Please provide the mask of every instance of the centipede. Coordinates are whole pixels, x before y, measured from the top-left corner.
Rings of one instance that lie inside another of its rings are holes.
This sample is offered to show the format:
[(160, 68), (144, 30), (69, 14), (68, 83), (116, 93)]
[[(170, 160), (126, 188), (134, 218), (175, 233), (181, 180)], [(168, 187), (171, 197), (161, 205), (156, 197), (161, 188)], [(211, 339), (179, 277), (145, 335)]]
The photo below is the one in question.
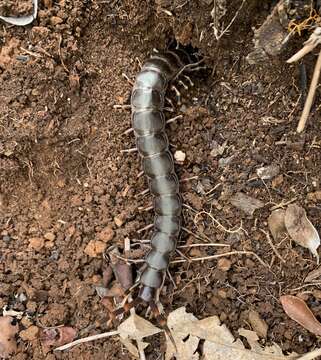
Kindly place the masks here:
[(179, 187), (179, 181), (175, 171), (174, 160), (169, 147), (169, 141), (165, 129), (166, 122), (164, 111), (165, 97), (169, 87), (183, 74), (195, 70), (201, 61), (197, 61), (184, 49), (178, 48), (152, 54), (144, 63), (135, 80), (131, 95), (131, 119), (136, 141), (136, 146), (141, 158), (144, 175), (147, 177), (149, 190), (153, 197), (154, 219), (154, 230), (150, 240), (151, 248), (145, 258), (145, 263), (139, 277), (139, 291), (136, 299), (114, 312), (118, 314), (123, 313), (139, 303), (147, 303), (161, 321), (159, 312), (156, 306), (156, 295), (162, 286), (171, 257), (175, 251), (178, 239), (180, 235), (182, 219), (182, 199)]

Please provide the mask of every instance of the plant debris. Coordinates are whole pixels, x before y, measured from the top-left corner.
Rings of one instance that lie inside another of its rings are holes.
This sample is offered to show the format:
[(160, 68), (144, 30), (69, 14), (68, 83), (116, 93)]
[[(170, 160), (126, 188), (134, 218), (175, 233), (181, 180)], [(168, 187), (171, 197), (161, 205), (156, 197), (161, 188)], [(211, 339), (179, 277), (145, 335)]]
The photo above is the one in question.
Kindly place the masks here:
[(290, 204), (287, 208), (284, 219), (286, 228), (289, 234), (294, 241), (298, 244), (310, 250), (313, 255), (317, 258), (317, 263), (319, 263), (319, 256), (317, 250), (320, 244), (320, 238), (318, 232), (309, 220), (306, 215), (305, 210), (301, 207), (295, 204)]
[(3, 316), (1, 317), (0, 318), (0, 358), (7, 358), (11, 355), (16, 352), (17, 348), (16, 339), (15, 341), (15, 336), (18, 332), (19, 328), (18, 325), (13, 317), (7, 316)]
[(271, 233), (274, 239), (274, 240), (278, 240), (283, 235), (286, 233), (285, 220), (285, 210), (281, 209), (277, 209), (271, 213), (268, 219), (268, 226)]
[(44, 346), (61, 346), (72, 341), (76, 336), (77, 333), (75, 329), (71, 327), (66, 326), (63, 326), (59, 327), (55, 327), (41, 330), (40, 337), (41, 341)]
[(304, 282), (308, 283), (313, 281), (321, 277), (321, 267), (318, 267), (318, 268), (310, 272), (306, 277), (304, 281)]
[(271, 165), (259, 168), (256, 171), (258, 177), (263, 180), (267, 180), (271, 179), (275, 177), (279, 174), (280, 170), (280, 169), (279, 165), (275, 164), (271, 164)]
[(231, 204), (244, 212), (248, 215), (252, 216), (256, 210), (263, 207), (264, 206), (263, 202), (259, 200), (249, 196), (241, 192), (237, 192), (230, 200)]
[(285, 295), (280, 297), (280, 301), (285, 312), (291, 319), (295, 321), (303, 327), (318, 336), (321, 336), (321, 324), (316, 318), (305, 302), (305, 301), (295, 296), (289, 295)]
[(192, 314), (186, 313), (185, 307), (181, 307), (171, 313), (168, 317), (168, 325), (177, 346), (177, 354), (171, 342), (167, 337), (167, 343), (168, 349), (166, 353), (165, 359), (169, 360), (175, 355), (178, 360), (196, 360), (201, 358), (199, 354), (195, 352), (199, 342), (201, 339), (205, 340), (203, 347), (203, 355), (202, 359), (211, 360), (243, 360), (284, 359), (294, 358), (296, 354), (291, 354), (287, 356), (283, 355), (281, 348), (275, 344), (271, 346), (263, 348), (258, 342), (259, 339), (256, 333), (252, 331), (240, 329), (242, 336), (246, 337), (252, 349), (246, 349), (241, 340), (234, 338), (232, 334), (224, 324), (222, 324), (217, 316), (213, 316), (200, 320), (196, 319)]
[[(134, 313), (129, 316), (130, 317), (118, 326), (118, 331), (122, 342), (126, 347), (131, 354), (135, 356), (144, 350), (148, 345), (148, 343), (142, 342), (143, 338), (159, 333), (161, 330), (152, 324), (148, 321)], [(137, 347), (132, 343), (133, 339), (137, 343)]]

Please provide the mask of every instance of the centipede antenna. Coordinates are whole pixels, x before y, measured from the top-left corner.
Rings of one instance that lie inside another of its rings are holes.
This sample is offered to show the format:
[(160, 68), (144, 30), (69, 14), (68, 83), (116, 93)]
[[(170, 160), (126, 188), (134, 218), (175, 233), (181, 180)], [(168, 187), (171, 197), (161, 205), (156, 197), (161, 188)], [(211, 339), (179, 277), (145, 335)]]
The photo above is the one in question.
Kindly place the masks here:
[(149, 303), (149, 308), (150, 306), (151, 311), (155, 317), (157, 322), (159, 325), (164, 331), (169, 338), (174, 347), (176, 353), (178, 352), (176, 343), (167, 324), (167, 320), (166, 319), (160, 312), (155, 302), (153, 301)]

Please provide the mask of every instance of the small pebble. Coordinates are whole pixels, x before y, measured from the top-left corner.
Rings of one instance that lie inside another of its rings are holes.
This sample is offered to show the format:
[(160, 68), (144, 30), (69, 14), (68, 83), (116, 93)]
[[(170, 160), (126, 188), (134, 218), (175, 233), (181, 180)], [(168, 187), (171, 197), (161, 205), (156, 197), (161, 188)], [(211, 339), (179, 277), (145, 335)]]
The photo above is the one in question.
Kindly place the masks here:
[(280, 170), (280, 169), (279, 165), (275, 164), (271, 164), (271, 165), (264, 167), (259, 168), (256, 170), (257, 176), (263, 180), (267, 180), (271, 179), (275, 177), (279, 174)]
[[(108, 242), (112, 240), (115, 234), (115, 233), (111, 226), (108, 226), (103, 229), (103, 230), (99, 232), (98, 236), (99, 240), (103, 241), (104, 242)], [(120, 221), (119, 222), (120, 224)]]
[(222, 271), (226, 272), (227, 271), (231, 268), (231, 261), (229, 259), (225, 258), (222, 258), (218, 260), (218, 268)]
[(114, 217), (114, 221), (117, 226), (117, 227), (121, 227), (125, 222), (126, 218), (126, 214), (124, 213), (122, 213)]
[(29, 246), (27, 246), (31, 249), (35, 249), (33, 250), (40, 251), (44, 246), (44, 244), (45, 242), (43, 238), (34, 237), (36, 238), (30, 238), (29, 241)]
[(51, 233), (52, 232), (47, 232), (44, 236), (45, 239), (51, 241), (52, 243), (55, 239), (55, 234)]
[(85, 254), (86, 254), (91, 257), (96, 257), (104, 252), (106, 248), (106, 244), (105, 243), (101, 241), (91, 240), (87, 245), (85, 249), (84, 250)]
[(32, 325), (26, 329), (20, 332), (19, 335), (22, 339), (22, 340), (27, 341), (31, 341), (36, 340), (39, 333), (39, 329), (37, 326), (33, 325)]
[(50, 253), (52, 254), (50, 255), (49, 259), (53, 261), (57, 261), (59, 258), (59, 250), (54, 250)]
[(3, 241), (7, 243), (10, 242), (11, 238), (9, 235), (4, 235), (2, 239), (3, 239)]
[(176, 152), (175, 150), (174, 157), (174, 158), (177, 162), (182, 163), (185, 161), (186, 157), (186, 153), (182, 152), (184, 151), (178, 150)]

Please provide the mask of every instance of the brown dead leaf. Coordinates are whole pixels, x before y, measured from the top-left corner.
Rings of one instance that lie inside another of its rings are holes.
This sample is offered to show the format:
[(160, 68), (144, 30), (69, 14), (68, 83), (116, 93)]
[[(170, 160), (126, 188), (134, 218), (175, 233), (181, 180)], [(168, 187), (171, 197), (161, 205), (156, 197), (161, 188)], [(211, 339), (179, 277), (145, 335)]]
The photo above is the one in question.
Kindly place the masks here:
[(304, 281), (304, 282), (308, 282), (307, 283), (316, 280), (314, 279), (320, 278), (321, 274), (321, 267), (318, 268), (310, 272), (306, 277)]
[(125, 263), (121, 261), (120, 261), (114, 265), (113, 268), (114, 273), (116, 278), (119, 282), (124, 290), (126, 290), (133, 286), (133, 276), (132, 269), (131, 265)]
[(263, 202), (259, 200), (249, 196), (241, 192), (237, 192), (230, 200), (230, 203), (237, 208), (241, 210), (247, 214), (247, 215), (252, 216), (256, 210), (263, 207), (264, 203)]
[(41, 341), (44, 346), (57, 346), (55, 347), (61, 346), (70, 342), (76, 337), (76, 330), (71, 327), (63, 326), (59, 327), (52, 328), (44, 329), (43, 329), (40, 336)]
[(281, 209), (280, 209), (273, 211), (270, 215), (268, 219), (268, 226), (271, 233), (274, 239), (274, 240), (278, 240), (285, 232), (286, 234), (285, 219), (285, 210)]
[(254, 310), (250, 310), (248, 315), (251, 326), (256, 333), (258, 335), (263, 338), (265, 338), (267, 337), (268, 327), (267, 323), (261, 318), (259, 313), (258, 312)]
[(167, 349), (165, 357), (165, 360), (169, 360), (176, 356), (177, 360), (195, 360), (199, 359), (199, 354), (194, 354), (198, 346), (199, 342), (199, 338), (193, 336), (189, 336), (189, 333), (185, 331), (185, 326), (192, 324), (198, 320), (192, 313), (187, 313), (185, 307), (182, 307), (169, 314), (167, 321), (167, 324), (170, 330), (174, 340), (177, 348), (177, 353), (171, 340), (170, 340), (166, 334), (167, 344)]
[(295, 296), (289, 295), (285, 295), (280, 297), (280, 301), (285, 312), (290, 318), (300, 324), (300, 325), (314, 334), (321, 337), (321, 323), (316, 319), (314, 315), (305, 302), (305, 301)]
[(309, 220), (306, 215), (305, 210), (301, 207), (295, 204), (290, 204), (287, 209), (285, 215), (285, 225), (288, 232), (292, 239), (298, 244), (304, 247), (309, 249), (313, 255), (317, 258), (317, 262), (319, 263), (319, 256), (317, 250), (320, 244), (320, 238), (318, 233), (313, 225)]
[(16, 320), (12, 317), (8, 316), (4, 316), (0, 317), (0, 358), (7, 358), (11, 355), (16, 352), (17, 348), (15, 337), (19, 329), (18, 324), (16, 324)]
[[(202, 320), (198, 320), (191, 314), (187, 314), (184, 307), (176, 310), (169, 315), (168, 322), (172, 335), (177, 343), (178, 355), (175, 356), (179, 359), (190, 360), (198, 359), (198, 354), (193, 351), (194, 347), (190, 345), (190, 352), (180, 354), (180, 342), (185, 339), (191, 340), (196, 344), (201, 339), (205, 340), (203, 350), (204, 348), (203, 360), (282, 360), (294, 358), (296, 354), (292, 354), (287, 356), (283, 355), (281, 348), (276, 344), (270, 347), (263, 348), (258, 342), (258, 336), (254, 332), (247, 330), (242, 335), (248, 339), (251, 349), (246, 349), (244, 345), (240, 339), (235, 340), (232, 334), (226, 326), (222, 324), (217, 316), (213, 316)], [(170, 340), (167, 340), (167, 350), (165, 359), (169, 359), (174, 354)], [(171, 318), (175, 320), (173, 325)]]
[[(130, 317), (118, 326), (119, 335), (123, 344), (124, 344), (130, 353), (134, 355), (138, 353), (149, 345), (141, 340), (146, 337), (156, 334), (162, 331), (148, 321), (134, 313), (129, 316)], [(137, 348), (132, 342), (132, 340), (135, 340), (137, 344)]]

